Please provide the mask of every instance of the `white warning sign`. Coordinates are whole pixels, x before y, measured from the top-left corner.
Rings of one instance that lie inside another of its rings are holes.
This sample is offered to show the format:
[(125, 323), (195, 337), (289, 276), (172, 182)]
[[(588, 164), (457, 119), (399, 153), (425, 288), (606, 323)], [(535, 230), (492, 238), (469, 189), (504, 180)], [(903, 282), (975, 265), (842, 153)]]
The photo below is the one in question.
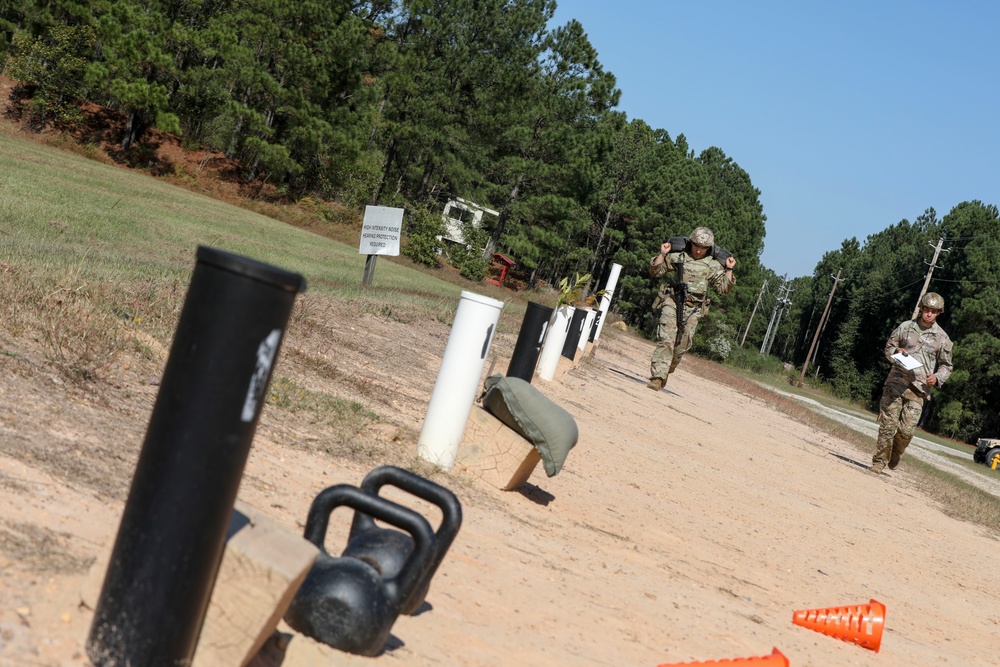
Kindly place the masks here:
[(360, 241), (359, 253), (366, 255), (384, 255), (399, 256), (402, 221), (404, 209), (378, 206), (366, 206)]

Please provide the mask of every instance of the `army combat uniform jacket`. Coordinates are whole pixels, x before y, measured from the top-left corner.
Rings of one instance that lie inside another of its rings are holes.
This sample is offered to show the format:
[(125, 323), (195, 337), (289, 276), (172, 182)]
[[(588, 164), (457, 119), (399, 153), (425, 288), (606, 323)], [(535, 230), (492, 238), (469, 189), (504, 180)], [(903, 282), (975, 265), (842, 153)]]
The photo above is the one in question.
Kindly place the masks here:
[[(886, 389), (894, 389), (906, 399), (924, 399), (927, 394), (926, 377), (932, 373), (936, 376), (938, 385), (942, 384), (950, 377), (953, 368), (952, 359), (952, 342), (947, 334), (936, 322), (930, 327), (924, 330), (916, 319), (903, 322), (894, 330), (887, 341), (884, 351), (885, 356), (893, 364), (885, 383)], [(922, 364), (910, 372), (890, 358), (900, 350), (904, 350), (915, 360)]]
[(710, 254), (700, 259), (695, 259), (685, 251), (670, 252), (660, 265), (650, 265), (649, 272), (653, 278), (661, 278), (670, 273), (671, 275), (661, 288), (653, 307), (660, 308), (668, 301), (674, 302), (674, 290), (678, 283), (677, 276), (677, 264), (683, 264), (683, 282), (687, 284), (687, 296), (684, 309), (693, 308), (700, 309), (703, 314), (707, 310), (708, 302), (707, 292), (710, 285), (719, 295), (727, 295), (736, 283), (733, 273), (728, 273)]

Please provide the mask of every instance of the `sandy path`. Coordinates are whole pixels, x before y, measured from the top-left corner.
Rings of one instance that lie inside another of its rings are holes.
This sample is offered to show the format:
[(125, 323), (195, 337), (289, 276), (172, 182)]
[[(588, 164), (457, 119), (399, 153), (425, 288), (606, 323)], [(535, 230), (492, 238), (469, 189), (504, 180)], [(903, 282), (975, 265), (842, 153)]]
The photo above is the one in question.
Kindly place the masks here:
[[(665, 662), (761, 656), (777, 646), (796, 667), (866, 665), (998, 665), (992, 645), (1000, 616), (1000, 581), (994, 576), (998, 541), (976, 526), (947, 518), (914, 487), (903, 467), (889, 476), (875, 478), (864, 472), (869, 457), (845, 443), (798, 424), (755, 399), (692, 373), (698, 360), (686, 361), (665, 391), (655, 394), (644, 387), (650, 344), (621, 336), (604, 342), (593, 359), (554, 383), (535, 383), (576, 417), (582, 436), (560, 475), (548, 479), (540, 467), (523, 490), (505, 493), (455, 478), (450, 485), (462, 498), (466, 521), (431, 587), (428, 612), (399, 619), (392, 632), (401, 645), (377, 659), (381, 663), (413, 665), (654, 665)], [(91, 615), (77, 604), (83, 573), (69, 565), (62, 571), (38, 571), (30, 554), (14, 553), (0, 540), (0, 665), (85, 665), (81, 647)], [(113, 536), (121, 508), (10, 457), (0, 455), (0, 494), (5, 506), (2, 536), (34, 524), (68, 534), (65, 551), (77, 560), (95, 556)], [(360, 481), (364, 467), (273, 443), (262, 428), (247, 467), (241, 498), (298, 530), (312, 496), (327, 484)], [(879, 654), (792, 625), (793, 610), (867, 603), (873, 597), (888, 606), (886, 630)], [(345, 656), (334, 664), (375, 665), (370, 659)], [(4, 445), (17, 434), (13, 426), (0, 433)]]

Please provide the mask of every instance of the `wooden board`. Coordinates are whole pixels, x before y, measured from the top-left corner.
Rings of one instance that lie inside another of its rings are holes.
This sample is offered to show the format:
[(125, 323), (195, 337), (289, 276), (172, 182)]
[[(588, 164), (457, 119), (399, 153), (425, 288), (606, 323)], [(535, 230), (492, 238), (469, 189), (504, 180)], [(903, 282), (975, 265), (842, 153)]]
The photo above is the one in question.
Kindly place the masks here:
[(480, 406), (473, 405), (464, 437), (457, 454), (454, 469), (492, 486), (504, 490), (510, 490), (522, 486), (528, 479), (542, 458), (532, 444)]
[(299, 535), (238, 502), (233, 518), (244, 517), (248, 522), (228, 539), (192, 667), (230, 667), (247, 665), (272, 635), (319, 552), (316, 547)]

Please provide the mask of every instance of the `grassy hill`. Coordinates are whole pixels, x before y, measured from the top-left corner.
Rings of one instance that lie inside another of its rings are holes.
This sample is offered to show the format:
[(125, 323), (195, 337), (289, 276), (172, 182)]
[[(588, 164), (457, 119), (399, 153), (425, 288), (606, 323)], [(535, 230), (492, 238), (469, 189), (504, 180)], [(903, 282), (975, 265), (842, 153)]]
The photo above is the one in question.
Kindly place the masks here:
[[(352, 246), (173, 185), (149, 176), (22, 139), (9, 132), (0, 136), (0, 262), (4, 278), (4, 298), (0, 310), (8, 336), (40, 336), (47, 344), (49, 361), (93, 380), (99, 380), (98, 358), (121, 346), (124, 322), (168, 343), (199, 244), (213, 246), (304, 274), (309, 282), (309, 294), (337, 299), (346, 308), (375, 311), (410, 320), (428, 317), (449, 323), (463, 288), (512, 301), (505, 311), (503, 327), (517, 327), (526, 298), (512, 299), (513, 293), (488, 285), (474, 285), (443, 269), (435, 272), (400, 258), (379, 258), (373, 286), (365, 288), (361, 283), (366, 258)], [(551, 294), (534, 294), (534, 299), (552, 299)], [(357, 236), (356, 228), (340, 232)]]

